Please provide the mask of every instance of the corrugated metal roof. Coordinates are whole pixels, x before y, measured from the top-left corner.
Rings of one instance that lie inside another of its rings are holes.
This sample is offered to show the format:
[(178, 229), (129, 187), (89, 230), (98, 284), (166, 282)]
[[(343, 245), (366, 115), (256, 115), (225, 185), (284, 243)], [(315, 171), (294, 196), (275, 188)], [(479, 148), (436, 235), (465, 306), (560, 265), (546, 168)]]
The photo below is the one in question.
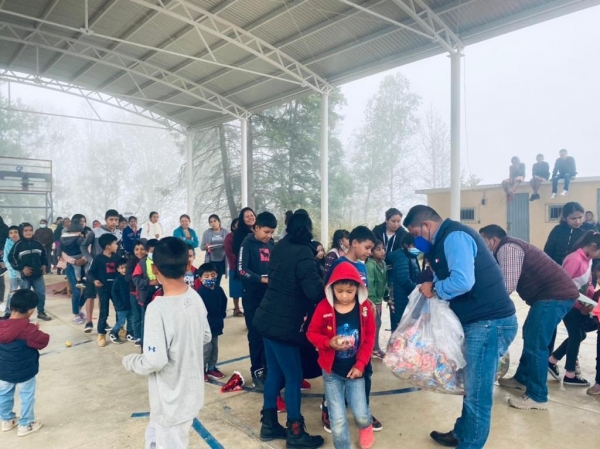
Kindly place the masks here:
[[(284, 100), (328, 88), (326, 82), (337, 84), (446, 51), (437, 42), (405, 27), (430, 34), (393, 0), (351, 0), (355, 4), (373, 11), (374, 15), (337, 0), (162, 0), (89, 0), (88, 20), (91, 33), (81, 32), (85, 26), (84, 2), (79, 0), (0, 1), (0, 79), (11, 70), (58, 80), (116, 96), (149, 109), (185, 126), (207, 126), (230, 120), (248, 111), (254, 112)], [(468, 44), (598, 4), (599, 0), (423, 0), (465, 44)], [(213, 21), (196, 8), (205, 9), (215, 16)], [(62, 37), (72, 39), (68, 44)], [(425, 12), (417, 10), (422, 18)]]

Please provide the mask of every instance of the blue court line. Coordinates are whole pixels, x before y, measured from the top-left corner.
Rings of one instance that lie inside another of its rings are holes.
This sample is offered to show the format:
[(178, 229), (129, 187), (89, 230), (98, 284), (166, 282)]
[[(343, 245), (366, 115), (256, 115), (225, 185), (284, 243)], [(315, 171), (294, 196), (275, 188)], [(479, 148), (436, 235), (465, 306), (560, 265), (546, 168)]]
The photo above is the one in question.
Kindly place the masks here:
[(192, 426), (194, 429), (200, 436), (208, 445), (212, 449), (225, 449), (213, 436), (200, 422), (197, 418), (194, 418)]
[[(62, 348), (47, 352), (40, 354), (40, 356), (44, 356), (50, 354), (57, 353), (70, 348), (64, 347), (66, 348)], [(92, 340), (88, 340), (86, 341), (85, 341), (73, 344), (72, 345), (71, 347), (75, 347), (78, 346), (92, 342)]]
[[(192, 427), (207, 444), (211, 449), (225, 449), (208, 430), (201, 423), (197, 418), (193, 418)], [(138, 412), (136, 413), (132, 413), (131, 418), (138, 418), (149, 417), (150, 413), (148, 412)]]

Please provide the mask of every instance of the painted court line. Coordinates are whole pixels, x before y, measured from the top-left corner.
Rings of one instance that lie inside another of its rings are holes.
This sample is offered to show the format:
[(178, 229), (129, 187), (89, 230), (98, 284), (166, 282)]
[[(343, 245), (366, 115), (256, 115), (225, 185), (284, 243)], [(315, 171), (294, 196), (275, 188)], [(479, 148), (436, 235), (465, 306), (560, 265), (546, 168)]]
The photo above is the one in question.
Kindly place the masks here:
[(251, 356), (247, 355), (245, 356), (243, 356), (235, 358), (221, 362), (217, 363), (217, 366), (222, 366), (228, 364), (233, 363), (247, 359)]
[[(192, 423), (192, 427), (198, 434), (208, 445), (212, 449), (224, 449), (224, 446), (220, 444), (212, 434), (201, 423), (196, 417)], [(132, 413), (131, 418), (140, 418), (149, 417), (150, 413), (148, 412), (138, 412), (136, 413)]]
[[(65, 347), (66, 348), (62, 348), (47, 352), (40, 354), (40, 356), (43, 356), (51, 354), (60, 352), (66, 349), (70, 349)], [(92, 342), (92, 340), (87, 340), (85, 341), (73, 344), (72, 345), (71, 347), (75, 347), (78, 346)]]

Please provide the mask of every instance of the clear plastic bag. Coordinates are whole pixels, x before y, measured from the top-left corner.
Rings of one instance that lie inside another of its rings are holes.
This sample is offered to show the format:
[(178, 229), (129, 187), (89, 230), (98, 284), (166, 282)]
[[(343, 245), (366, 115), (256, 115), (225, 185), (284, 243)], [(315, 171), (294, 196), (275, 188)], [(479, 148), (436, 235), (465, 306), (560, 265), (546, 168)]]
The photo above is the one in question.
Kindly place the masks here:
[(420, 293), (417, 287), (410, 295), (408, 305), (396, 330), (390, 338), (384, 362), (392, 371), (394, 375), (422, 389), (454, 394), (464, 394), (464, 379), (462, 370), (466, 364), (464, 353), (464, 332), (461, 324), (447, 302), (436, 298), (428, 299)]

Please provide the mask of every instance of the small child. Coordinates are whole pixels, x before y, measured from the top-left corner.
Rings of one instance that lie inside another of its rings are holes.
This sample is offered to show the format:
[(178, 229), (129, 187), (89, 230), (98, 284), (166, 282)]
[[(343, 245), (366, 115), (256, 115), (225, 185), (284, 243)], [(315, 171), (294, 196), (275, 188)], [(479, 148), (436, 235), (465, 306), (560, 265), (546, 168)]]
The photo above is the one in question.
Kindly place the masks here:
[[(60, 238), (60, 253), (68, 256), (74, 259), (79, 259), (83, 257), (83, 254), (80, 247), (84, 240), (84, 227), (80, 220), (72, 220), (70, 225), (68, 228), (64, 228)], [(72, 264), (76, 279), (76, 288), (85, 289), (85, 284), (83, 280), (84, 268), (80, 266)]]
[[(49, 335), (39, 330), (39, 325), (30, 323), (29, 319), (32, 315), (38, 304), (39, 299), (36, 293), (30, 290), (21, 289), (15, 292), (11, 300), (11, 315), (10, 319), (0, 321), (0, 417), (2, 421), (1, 428), (2, 432), (9, 431), (18, 425), (17, 436), (22, 437), (39, 430), (42, 426), (41, 422), (35, 420), (34, 409), (36, 382), (36, 376), (39, 371), (39, 351), (47, 346), (49, 342)], [(13, 410), (15, 390), (18, 389), (21, 402), (21, 416), (18, 420)]]
[(149, 304), (146, 313), (144, 327), (144, 354), (132, 354), (123, 358), (123, 365), (128, 371), (141, 375), (148, 376), (149, 385), (150, 419), (146, 433), (146, 447), (169, 448), (184, 448), (188, 446), (190, 429), (193, 420), (198, 414), (204, 403), (204, 384), (200, 376), (204, 369), (203, 346), (211, 341), (211, 335), (206, 308), (196, 292), (184, 283), (184, 276), (188, 262), (187, 245), (180, 239), (173, 237), (165, 237), (157, 243), (153, 256), (153, 272), (163, 287), (164, 293)]
[(136, 266), (132, 275), (132, 281), (136, 288), (136, 292), (138, 303), (141, 309), (140, 326), (140, 336), (141, 342), (143, 342), (144, 322), (145, 310), (148, 305), (159, 288), (159, 283), (153, 271), (153, 252), (159, 240), (155, 239), (151, 239), (146, 242), (146, 257), (142, 258)]
[(137, 292), (137, 288), (133, 280), (133, 274), (140, 261), (146, 258), (147, 254), (145, 244), (138, 240), (133, 243), (132, 249), (133, 253), (128, 260), (125, 277), (129, 284), (130, 300), (132, 315), (132, 323), (133, 339), (135, 346), (141, 347), (141, 337), (142, 333), (141, 329), (142, 323), (142, 315), (143, 311), (138, 301)]
[(383, 301), (389, 294), (386, 264), (385, 260), (386, 254), (385, 246), (382, 241), (377, 240), (372, 251), (372, 257), (368, 259), (366, 264), (368, 281), (369, 300), (374, 306), (375, 323), (376, 327), (375, 342), (373, 356), (381, 359), (385, 356), (385, 352), (380, 348), (379, 341), (379, 337), (382, 321), (382, 305)]
[[(98, 336), (97, 343), (99, 347), (105, 347), (107, 343), (106, 340), (106, 332), (113, 329), (106, 323), (109, 315), (110, 299), (114, 280), (117, 274), (117, 263), (119, 259), (116, 255), (118, 248), (118, 239), (114, 234), (106, 233), (99, 236), (99, 245), (103, 252), (95, 256), (87, 274), (88, 278), (88, 283), (93, 283), (98, 295), (100, 312), (97, 326)], [(90, 315), (87, 319), (91, 319)]]
[(359, 442), (361, 449), (367, 449), (373, 446), (374, 440), (371, 414), (365, 390), (365, 380), (363, 374), (369, 362), (375, 339), (375, 322), (373, 316), (373, 307), (367, 298), (369, 293), (361, 280), (359, 273), (349, 262), (337, 264), (325, 289), (326, 297), (317, 306), (307, 332), (307, 338), (317, 348), (319, 355), (318, 362), (322, 369), (326, 399), (328, 404), (330, 425), (335, 449), (346, 449), (352, 446), (346, 417), (345, 402), (349, 405), (359, 429)]
[(240, 249), (238, 259), (238, 272), (242, 281), (243, 288), (242, 303), (244, 309), (246, 326), (248, 330), (248, 338), (253, 386), (261, 392), (264, 388), (264, 383), (266, 379), (266, 362), (264, 346), (262, 335), (257, 331), (253, 324), (255, 314), (266, 292), (268, 285), (268, 277), (271, 253), (274, 247), (273, 235), (277, 226), (277, 218), (269, 212), (262, 212), (256, 218), (254, 232), (245, 237)]
[(201, 284), (197, 290), (205, 305), (208, 315), (208, 320), (212, 337), (211, 342), (205, 346), (205, 364), (206, 368), (204, 381), (208, 381), (208, 378), (221, 379), (225, 377), (223, 373), (217, 368), (218, 352), (218, 336), (223, 334), (224, 320), (226, 316), (227, 302), (227, 298), (222, 288), (217, 284), (218, 278), (218, 269), (213, 263), (205, 263), (198, 268), (197, 272), (200, 276)]
[(19, 289), (20, 272), (14, 269), (10, 263), (9, 259), (9, 255), (15, 243), (19, 241), (19, 227), (14, 225), (9, 227), (8, 237), (6, 241), (3, 256), (3, 261), (9, 273), (9, 293), (6, 305), (5, 314), (6, 319), (10, 316), (10, 303), (12, 295)]
[(133, 341), (132, 316), (132, 310), (129, 295), (129, 283), (125, 277), (127, 269), (127, 259), (119, 259), (116, 265), (118, 274), (114, 280), (111, 293), (111, 297), (117, 316), (115, 325), (109, 334), (109, 338), (112, 343), (119, 344), (123, 342), (119, 336), (119, 332), (126, 324), (130, 332), (127, 332), (127, 340)]

